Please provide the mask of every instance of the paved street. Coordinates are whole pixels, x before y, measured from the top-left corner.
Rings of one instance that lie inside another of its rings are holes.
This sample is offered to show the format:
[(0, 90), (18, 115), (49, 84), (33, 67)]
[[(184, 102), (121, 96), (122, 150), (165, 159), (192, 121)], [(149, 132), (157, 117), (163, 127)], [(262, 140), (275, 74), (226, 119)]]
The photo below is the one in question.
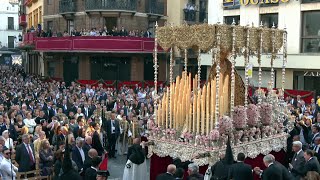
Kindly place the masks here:
[[(126, 161), (126, 156), (117, 156), (117, 158), (115, 159), (109, 159), (108, 164), (109, 171), (110, 173), (110, 178), (109, 176), (108, 180), (122, 180), (123, 174), (124, 169)], [(148, 159), (147, 161), (147, 165), (148, 169), (147, 170), (147, 177), (149, 177), (149, 170), (150, 164)]]

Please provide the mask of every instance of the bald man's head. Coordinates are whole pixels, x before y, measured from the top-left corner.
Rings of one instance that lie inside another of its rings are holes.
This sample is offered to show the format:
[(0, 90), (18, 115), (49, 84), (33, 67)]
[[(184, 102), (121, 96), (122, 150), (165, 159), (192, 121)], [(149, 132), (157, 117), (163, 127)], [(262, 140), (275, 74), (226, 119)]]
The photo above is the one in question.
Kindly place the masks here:
[(98, 152), (94, 149), (93, 148), (88, 151), (88, 156), (92, 158), (93, 158), (98, 156)]
[(167, 170), (167, 172), (171, 174), (175, 174), (176, 168), (177, 167), (173, 164), (169, 164), (171, 165), (168, 165)]
[(141, 143), (140, 138), (136, 138), (133, 140), (133, 144), (140, 144)]

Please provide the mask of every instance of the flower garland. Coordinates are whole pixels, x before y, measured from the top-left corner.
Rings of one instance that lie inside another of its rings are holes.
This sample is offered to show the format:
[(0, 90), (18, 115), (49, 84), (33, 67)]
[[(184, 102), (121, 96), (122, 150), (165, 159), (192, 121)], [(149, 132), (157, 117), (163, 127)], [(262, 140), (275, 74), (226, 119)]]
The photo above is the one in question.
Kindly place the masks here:
[(260, 112), (261, 122), (263, 125), (270, 125), (272, 121), (272, 105), (267, 103), (263, 103), (260, 108)]
[(247, 121), (247, 117), (246, 110), (244, 106), (238, 106), (234, 108), (233, 117), (233, 126), (237, 129), (244, 129), (246, 127)]
[(222, 116), (224, 117), (220, 117), (219, 122), (219, 133), (222, 134), (228, 134), (232, 131), (233, 127), (232, 119), (231, 118), (227, 116)]
[(213, 129), (213, 131), (212, 129), (209, 135), (209, 139), (212, 141), (218, 141), (220, 137), (220, 134), (218, 130), (217, 129)]
[(249, 104), (249, 105), (246, 112), (247, 114), (247, 124), (252, 127), (254, 127), (258, 125), (259, 121), (260, 112), (258, 106), (257, 106), (254, 104)]

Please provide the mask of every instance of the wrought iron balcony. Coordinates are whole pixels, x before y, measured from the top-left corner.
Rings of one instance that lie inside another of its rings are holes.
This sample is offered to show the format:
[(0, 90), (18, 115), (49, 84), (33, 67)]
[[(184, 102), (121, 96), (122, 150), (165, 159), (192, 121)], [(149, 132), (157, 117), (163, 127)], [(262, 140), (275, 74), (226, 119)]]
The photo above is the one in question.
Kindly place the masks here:
[(149, 0), (148, 2), (147, 0), (146, 7), (146, 13), (148, 14), (163, 15), (164, 15), (164, 2), (162, 0), (158, 1), (160, 0)]
[(76, 5), (74, 1), (70, 0), (60, 0), (59, 5), (59, 13), (62, 14), (72, 13), (76, 12)]
[(85, 10), (88, 11), (121, 11), (136, 12), (137, 10), (137, 0), (86, 0), (85, 3)]

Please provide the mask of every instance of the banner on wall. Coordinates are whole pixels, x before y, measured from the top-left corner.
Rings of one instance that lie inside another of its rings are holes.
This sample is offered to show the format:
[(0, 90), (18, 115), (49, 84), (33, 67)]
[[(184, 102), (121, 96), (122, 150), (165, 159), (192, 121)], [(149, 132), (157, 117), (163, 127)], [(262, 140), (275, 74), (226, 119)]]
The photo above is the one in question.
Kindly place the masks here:
[(246, 67), (248, 72), (248, 77), (251, 78), (253, 77), (253, 64), (250, 64)]

